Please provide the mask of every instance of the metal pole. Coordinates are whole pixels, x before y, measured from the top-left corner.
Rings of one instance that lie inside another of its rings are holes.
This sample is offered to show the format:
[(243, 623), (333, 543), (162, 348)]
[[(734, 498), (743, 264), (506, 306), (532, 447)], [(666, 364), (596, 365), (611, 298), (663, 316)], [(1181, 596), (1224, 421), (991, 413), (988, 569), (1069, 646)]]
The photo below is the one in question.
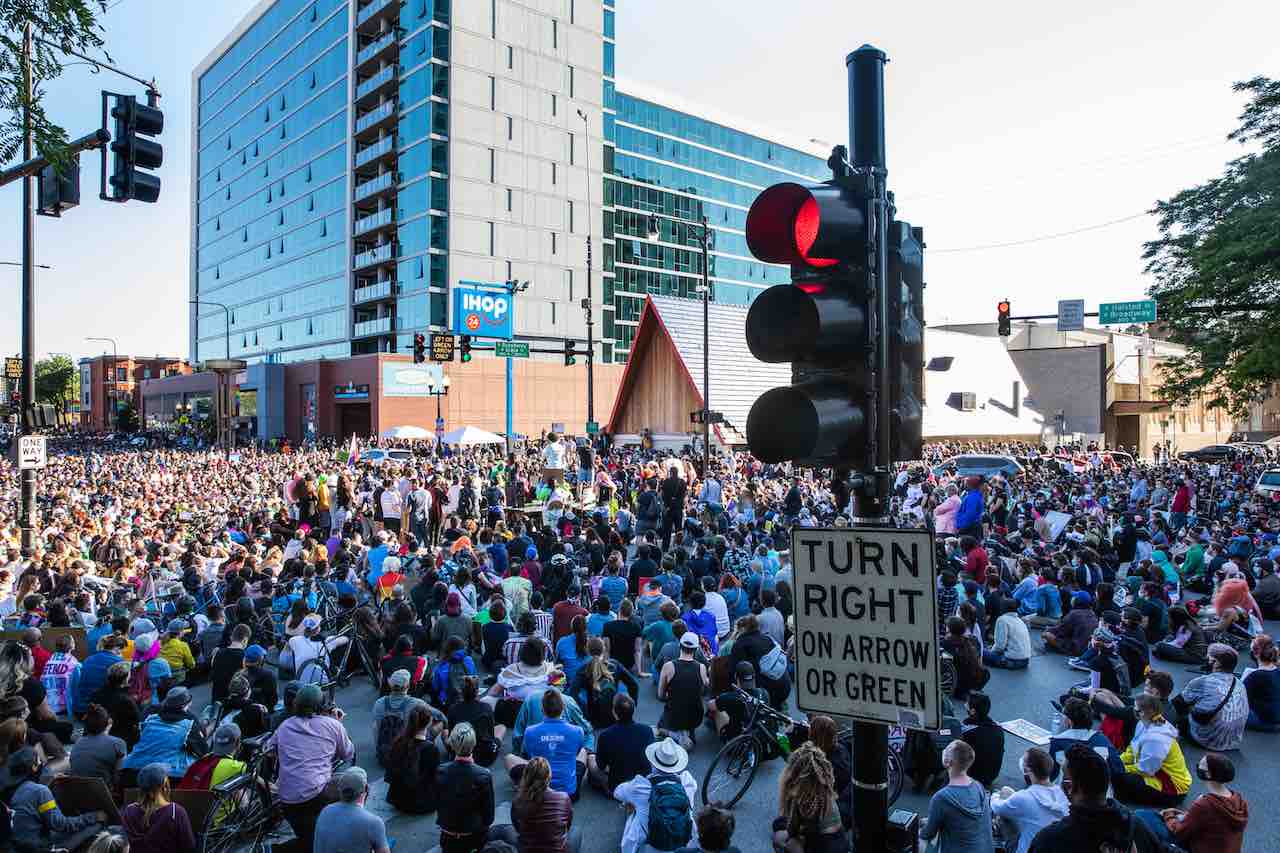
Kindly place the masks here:
[[(22, 208), (22, 348), (23, 368), (21, 384), (21, 413), (34, 412), (35, 378), (35, 352), (34, 209), (33, 177), (23, 177)], [(36, 504), (36, 472), (33, 468), (21, 471), (21, 543), (24, 554), (32, 554), (35, 544)], [(24, 160), (31, 160), (33, 152), (33, 134), (30, 104), (33, 92), (32, 51), (32, 25), (28, 22), (24, 28), (23, 43), (24, 131), (23, 146)], [(24, 417), (20, 417), (22, 435), (34, 434), (33, 425)]]
[(512, 358), (508, 357), (506, 360), (505, 371), (506, 423), (505, 447), (507, 454), (511, 453), (513, 421), (513, 371)]
[(230, 361), (230, 331), (229, 308), (223, 303), (204, 300), (193, 299), (188, 302), (197, 306), (205, 305), (209, 305), (222, 308), (224, 312), (225, 346), (225, 358)]
[[(871, 203), (875, 245), (874, 265), (875, 297), (871, 313), (875, 345), (872, 420), (868, 427), (868, 462), (874, 469), (857, 478), (855, 526), (882, 526), (888, 523), (885, 513), (891, 463), (888, 374), (888, 348), (887, 237), (890, 208), (887, 194), (884, 131), (883, 67), (887, 59), (884, 52), (867, 44), (848, 56), (850, 140), (854, 167), (871, 175), (875, 192)], [(856, 722), (854, 726), (855, 751), (852, 786), (853, 809), (858, 849), (869, 851), (886, 850), (888, 802), (887, 781), (888, 727), (880, 724)]]
[(588, 118), (584, 111), (578, 109), (578, 115), (582, 118), (584, 125), (584, 144), (586, 169), (587, 209), (587, 232), (586, 254), (587, 264), (587, 295), (585, 301), (588, 345), (587, 362), (587, 422), (594, 422), (594, 313), (592, 276), (593, 268), (592, 218), (590, 183), (591, 185), (590, 158), (591, 142)]
[(705, 483), (710, 474), (711, 451), (710, 446), (710, 378), (709, 362), (710, 358), (709, 343), (709, 303), (710, 299), (708, 255), (708, 244), (709, 236), (707, 219), (705, 214), (702, 218), (701, 241), (703, 301), (703, 387), (704, 407), (703, 427), (704, 449), (704, 463), (702, 476)]

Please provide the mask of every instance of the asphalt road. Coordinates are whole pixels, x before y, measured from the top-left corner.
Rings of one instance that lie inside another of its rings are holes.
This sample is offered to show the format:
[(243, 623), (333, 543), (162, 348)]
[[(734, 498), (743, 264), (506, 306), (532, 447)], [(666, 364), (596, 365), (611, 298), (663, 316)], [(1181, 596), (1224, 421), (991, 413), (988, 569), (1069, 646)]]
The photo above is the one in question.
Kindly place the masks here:
[[(357, 678), (337, 696), (350, 735), (357, 746), (358, 763), (367, 770), (372, 784), (368, 807), (386, 820), (389, 836), (396, 839), (396, 850), (424, 853), (437, 843), (439, 835), (434, 816), (408, 816), (398, 813), (385, 802), (384, 773), (374, 757), (371, 710), (377, 694), (365, 678)], [(1024, 671), (994, 670), (986, 691), (993, 698), (993, 717), (1000, 721), (1022, 718), (1048, 729), (1053, 709), (1048, 702), (1087, 676), (1066, 667), (1063, 656), (1038, 654)], [(1271, 808), (1280, 758), (1280, 736), (1248, 732), (1242, 750), (1230, 755), (1238, 771), (1233, 787), (1249, 799), (1251, 815), (1245, 842), (1245, 853), (1280, 850), (1280, 809)], [(776, 760), (762, 766), (746, 796), (734, 808), (737, 826), (733, 842), (744, 853), (768, 853), (771, 821), (777, 813), (778, 784), (783, 762)], [(621, 805), (588, 788), (574, 807), (574, 824), (585, 832), (583, 853), (618, 851), (625, 817)], [(1033, 744), (1006, 733), (1003, 769), (997, 785), (1023, 786), (1019, 756)], [(700, 783), (719, 745), (717, 738), (704, 728), (691, 752), (689, 770)], [(509, 806), (514, 790), (499, 761), (493, 764), (499, 823), (509, 822)], [(642, 682), (642, 698), (636, 720), (655, 725), (662, 709), (653, 694), (652, 680)], [(928, 796), (913, 794), (908, 782), (896, 806), (927, 814)], [(1156, 661), (1157, 667), (1171, 672), (1178, 688), (1197, 675), (1184, 667)], [(1182, 743), (1190, 767), (1203, 755), (1197, 747)], [(196, 709), (207, 700), (207, 685), (195, 690)], [(1205, 790), (1197, 779), (1186, 803)], [(1279, 622), (1267, 626), (1274, 637), (1280, 629)], [(791, 716), (803, 716), (794, 707), (794, 696)]]

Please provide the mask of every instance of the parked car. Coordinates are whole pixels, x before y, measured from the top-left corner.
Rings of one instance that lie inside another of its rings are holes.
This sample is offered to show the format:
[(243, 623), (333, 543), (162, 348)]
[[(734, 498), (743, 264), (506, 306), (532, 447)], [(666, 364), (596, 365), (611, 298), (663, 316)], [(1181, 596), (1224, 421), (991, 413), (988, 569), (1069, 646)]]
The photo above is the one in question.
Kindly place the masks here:
[(379, 447), (360, 451), (360, 460), (380, 465), (391, 463), (400, 464), (412, 462), (413, 458), (412, 451), (401, 448), (384, 449)]
[(1195, 450), (1185, 451), (1179, 454), (1179, 458), (1185, 461), (1212, 462), (1227, 462), (1236, 459), (1238, 449), (1228, 444), (1213, 444)]
[(1280, 492), (1280, 468), (1272, 468), (1264, 471), (1260, 476), (1254, 487), (1255, 494), (1269, 498)]
[(961, 476), (979, 476), (985, 478), (1000, 474), (1009, 479), (1022, 475), (1024, 471), (1023, 466), (1011, 457), (994, 455), (959, 455), (946, 460), (934, 468), (934, 474), (940, 476), (952, 471)]

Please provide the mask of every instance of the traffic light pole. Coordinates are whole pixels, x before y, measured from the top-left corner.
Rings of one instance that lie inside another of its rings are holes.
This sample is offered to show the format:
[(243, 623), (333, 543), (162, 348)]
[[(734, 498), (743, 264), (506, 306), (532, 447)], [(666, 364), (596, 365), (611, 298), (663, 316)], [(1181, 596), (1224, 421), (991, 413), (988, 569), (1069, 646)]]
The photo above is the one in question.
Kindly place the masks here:
[[(886, 180), (883, 70), (887, 55), (866, 44), (846, 57), (849, 87), (849, 120), (853, 170), (869, 177), (874, 188), (867, 225), (873, 249), (868, 260), (867, 318), (871, 318), (873, 351), (868, 353), (875, 379), (868, 384), (867, 465), (870, 469), (854, 476), (855, 526), (885, 526), (888, 522), (886, 510), (891, 464), (891, 426), (889, 414), (888, 257), (888, 233), (891, 216)], [(852, 785), (852, 798), (857, 850), (886, 851), (888, 799), (888, 728), (881, 723), (854, 722), (855, 749)]]
[[(34, 283), (35, 267), (34, 250), (35, 211), (32, 174), (22, 177), (22, 296), (21, 349), (23, 364), (21, 383), (21, 413), (30, 412), (35, 396), (35, 351), (34, 336), (35, 314)], [(34, 553), (36, 514), (36, 470), (30, 468), (20, 471), (20, 491), (21, 545), (23, 554), (30, 556)], [(32, 24), (27, 22), (23, 36), (22, 83), (24, 91), (23, 122), (23, 160), (30, 161), (33, 156), (33, 131), (30, 105), (33, 92), (32, 52), (33, 48)], [(23, 436), (34, 433), (33, 418), (19, 416), (19, 421)]]

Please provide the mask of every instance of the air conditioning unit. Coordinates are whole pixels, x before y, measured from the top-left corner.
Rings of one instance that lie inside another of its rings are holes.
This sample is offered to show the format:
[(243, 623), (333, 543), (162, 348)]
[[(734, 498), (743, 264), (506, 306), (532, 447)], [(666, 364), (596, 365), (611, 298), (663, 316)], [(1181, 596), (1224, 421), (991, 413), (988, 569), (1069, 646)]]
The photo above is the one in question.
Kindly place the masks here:
[(960, 407), (961, 411), (974, 411), (977, 407), (977, 398), (975, 392), (960, 392)]

